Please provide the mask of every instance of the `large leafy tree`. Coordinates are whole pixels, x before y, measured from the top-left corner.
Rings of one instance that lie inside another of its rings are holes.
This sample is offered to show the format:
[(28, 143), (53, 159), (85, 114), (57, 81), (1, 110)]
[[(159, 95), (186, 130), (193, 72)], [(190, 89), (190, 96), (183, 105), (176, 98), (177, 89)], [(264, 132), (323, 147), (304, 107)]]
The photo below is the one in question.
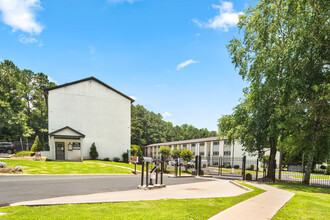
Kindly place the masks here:
[(32, 138), (38, 135), (43, 143), (47, 142), (47, 120), (47, 108), (44, 96), (44, 88), (55, 86), (55, 84), (49, 81), (48, 77), (42, 73), (35, 73), (29, 70), (21, 70), (10, 61), (6, 60), (0, 64), (0, 112), (0, 140), (7, 141), (18, 141), (21, 137)]
[(271, 148), (268, 177), (275, 175), (273, 163), (277, 146), (287, 144), (286, 148), (290, 148), (287, 143), (294, 143), (298, 149), (302, 149), (308, 156), (307, 168), (304, 183), (308, 183), (315, 154), (323, 150), (329, 152), (328, 136), (329, 132), (329, 49), (329, 1), (297, 0), (260, 0), (255, 7), (248, 7), (245, 14), (241, 16), (238, 25), (243, 34), (241, 39), (233, 38), (228, 46), (232, 61), (242, 77), (250, 84), (244, 91), (245, 97), (231, 116), (226, 116), (220, 119), (219, 127), (224, 134), (240, 139), (248, 150), (256, 150), (260, 152), (262, 148), (267, 147)]
[(28, 117), (26, 113), (25, 103), (23, 99), (23, 95), (26, 85), (22, 82), (24, 82), (24, 77), (21, 71), (10, 61), (6, 60), (0, 64), (0, 129), (0, 140), (7, 141), (12, 141), (19, 140), (20, 137), (28, 137), (32, 135), (33, 131), (28, 125)]

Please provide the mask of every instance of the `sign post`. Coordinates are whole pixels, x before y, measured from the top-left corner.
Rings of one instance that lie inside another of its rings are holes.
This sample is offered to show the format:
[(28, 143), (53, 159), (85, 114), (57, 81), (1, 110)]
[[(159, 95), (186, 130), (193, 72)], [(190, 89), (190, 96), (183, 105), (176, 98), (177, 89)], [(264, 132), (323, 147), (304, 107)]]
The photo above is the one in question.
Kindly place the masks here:
[(132, 163), (136, 164), (135, 165), (135, 171), (132, 173), (137, 174), (136, 169), (136, 165), (138, 162), (138, 156), (133, 156), (132, 159)]

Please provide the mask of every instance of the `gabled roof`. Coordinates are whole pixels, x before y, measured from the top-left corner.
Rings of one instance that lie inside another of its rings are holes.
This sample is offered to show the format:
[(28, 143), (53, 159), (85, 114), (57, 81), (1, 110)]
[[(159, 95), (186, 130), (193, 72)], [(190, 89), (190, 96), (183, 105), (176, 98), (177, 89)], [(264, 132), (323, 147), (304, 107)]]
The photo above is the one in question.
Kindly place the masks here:
[[(67, 126), (65, 127), (64, 127), (55, 131), (54, 131), (50, 133), (49, 132), (49, 136), (60, 137), (64, 137), (68, 138), (69, 137), (74, 138), (72, 137), (76, 138), (80, 138), (80, 137), (84, 138), (85, 136), (85, 135), (79, 132), (68, 126)], [(64, 129), (68, 129), (72, 131), (78, 135), (73, 136), (71, 135), (72, 136), (64, 135), (57, 135), (55, 134), (61, 131), (66, 130)]]
[(47, 94), (48, 92), (49, 91), (54, 90), (60, 88), (67, 86), (68, 86), (79, 83), (86, 81), (93, 80), (97, 82), (111, 90), (128, 99), (132, 102), (136, 101), (135, 100), (128, 96), (115, 89), (98, 79), (92, 76), (93, 77), (90, 77), (75, 81), (68, 83), (63, 84), (58, 86), (47, 88), (45, 90)]

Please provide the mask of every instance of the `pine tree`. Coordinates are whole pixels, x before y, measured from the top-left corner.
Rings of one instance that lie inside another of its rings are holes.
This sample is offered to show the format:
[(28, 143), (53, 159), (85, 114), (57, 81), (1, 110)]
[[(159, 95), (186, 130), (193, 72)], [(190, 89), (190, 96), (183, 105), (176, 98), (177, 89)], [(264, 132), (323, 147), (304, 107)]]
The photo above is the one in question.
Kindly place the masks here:
[(40, 141), (39, 140), (39, 136), (37, 135), (35, 139), (34, 143), (31, 149), (31, 151), (35, 152), (42, 151), (43, 149), (43, 147)]
[(90, 149), (90, 152), (89, 152), (91, 159), (97, 159), (99, 155), (96, 148), (95, 143), (93, 143)]

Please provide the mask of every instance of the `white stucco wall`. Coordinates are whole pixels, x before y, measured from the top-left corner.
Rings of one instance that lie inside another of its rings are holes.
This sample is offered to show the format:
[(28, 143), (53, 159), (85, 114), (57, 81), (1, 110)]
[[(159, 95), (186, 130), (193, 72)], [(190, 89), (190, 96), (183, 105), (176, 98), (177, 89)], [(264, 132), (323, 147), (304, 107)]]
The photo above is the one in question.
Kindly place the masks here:
[[(64, 127), (68, 126), (80, 132), (85, 135), (82, 146), (84, 159), (89, 159), (89, 151), (92, 143), (95, 142), (100, 159), (108, 157), (110, 158), (117, 157), (121, 158), (122, 153), (126, 152), (130, 147), (130, 138), (131, 102), (130, 100), (93, 80), (89, 80), (68, 86), (49, 91), (48, 98), (48, 125), (49, 133)], [(54, 149), (51, 149), (51, 156), (55, 159)], [(50, 148), (54, 148), (51, 144), (50, 139)]]

